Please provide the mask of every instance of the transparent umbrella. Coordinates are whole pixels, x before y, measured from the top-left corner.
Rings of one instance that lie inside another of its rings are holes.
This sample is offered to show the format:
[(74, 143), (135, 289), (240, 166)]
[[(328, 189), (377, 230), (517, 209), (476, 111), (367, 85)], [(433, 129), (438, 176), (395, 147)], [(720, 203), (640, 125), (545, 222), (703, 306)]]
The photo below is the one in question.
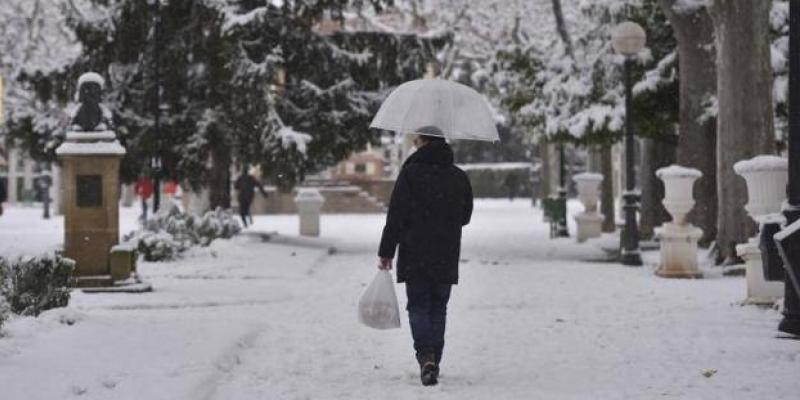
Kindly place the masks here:
[(407, 82), (401, 85), (392, 92), (383, 103), (369, 127), (404, 133), (412, 133), (421, 127), (430, 126), (437, 126), (447, 139), (456, 139), (490, 141), (500, 141), (491, 109), (483, 96), (470, 87), (455, 82), (438, 79), (422, 79)]

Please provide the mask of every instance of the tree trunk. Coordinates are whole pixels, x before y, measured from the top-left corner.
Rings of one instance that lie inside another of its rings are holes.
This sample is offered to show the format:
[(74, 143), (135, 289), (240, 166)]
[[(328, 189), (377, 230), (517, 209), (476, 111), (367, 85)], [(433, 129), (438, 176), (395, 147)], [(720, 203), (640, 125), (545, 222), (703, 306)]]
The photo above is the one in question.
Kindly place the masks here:
[(218, 207), (226, 209), (231, 207), (231, 185), (230, 168), (232, 164), (232, 159), (230, 146), (221, 138), (221, 133), (217, 130), (209, 135), (211, 152), (211, 167), (209, 179), (209, 206), (212, 211)]
[(718, 231), (717, 240), (720, 252), (718, 260), (728, 263), (736, 260), (735, 245), (743, 242), (754, 233), (754, 224), (745, 213), (744, 206), (747, 200), (746, 186), (744, 180), (733, 172), (733, 165), (737, 162), (761, 154), (770, 154), (774, 152), (774, 130), (772, 92), (772, 78), (768, 20), (771, 7), (770, 1), (714, 0), (712, 14), (716, 35), (718, 79), (717, 83), (719, 107), (717, 138)]
[[(641, 139), (642, 146), (641, 177), (641, 188), (642, 192), (640, 220), (640, 234), (642, 239), (648, 240), (654, 237), (654, 228), (671, 219), (663, 205), (664, 189), (663, 182), (655, 176), (657, 170), (675, 163), (675, 144), (673, 139)], [(673, 138), (670, 134), (667, 138)]]
[(613, 186), (613, 165), (611, 145), (602, 146), (601, 153), (601, 171), (603, 178), (601, 189), (601, 211), (604, 216), (602, 231), (607, 233), (614, 232), (616, 227), (615, 220), (615, 210)]
[(715, 118), (702, 118), (708, 105), (708, 101), (717, 93), (716, 62), (716, 53), (714, 47), (714, 32), (712, 20), (707, 8), (700, 8), (688, 13), (677, 13), (673, 8), (675, 0), (660, 0), (661, 6), (669, 20), (678, 43), (679, 78), (680, 92), (680, 107), (679, 116), (680, 124), (678, 141), (677, 160), (679, 165), (700, 170), (703, 175), (696, 183), (694, 189), (696, 204), (688, 216), (688, 221), (704, 231), (699, 243), (704, 248), (716, 239), (717, 232), (717, 193), (716, 122)]

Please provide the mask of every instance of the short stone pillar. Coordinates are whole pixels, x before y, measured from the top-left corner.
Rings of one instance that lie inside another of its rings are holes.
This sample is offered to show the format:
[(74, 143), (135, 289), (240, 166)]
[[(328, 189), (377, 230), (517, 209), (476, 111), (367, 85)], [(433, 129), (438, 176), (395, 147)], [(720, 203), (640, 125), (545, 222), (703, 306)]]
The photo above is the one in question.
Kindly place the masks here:
[(655, 275), (666, 278), (701, 278), (703, 274), (699, 271), (697, 262), (698, 248), (698, 242), (704, 231), (686, 222), (686, 216), (696, 204), (693, 195), (693, 184), (703, 175), (699, 170), (674, 165), (657, 170), (656, 175), (664, 182), (665, 190), (663, 205), (673, 218), (671, 222), (666, 223), (661, 227), (655, 229), (656, 236), (660, 239), (660, 263)]
[(577, 227), (577, 242), (583, 242), (591, 238), (600, 237), (602, 233), (602, 225), (604, 218), (598, 211), (599, 193), (599, 188), (604, 176), (597, 173), (582, 173), (574, 175), (572, 180), (576, 183), (576, 187), (578, 194), (578, 198), (582, 203), (584, 207), (584, 211), (574, 216)]
[(121, 281), (129, 279), (132, 275), (136, 273), (136, 265), (137, 261), (136, 246), (132, 243), (124, 243), (113, 246), (110, 253), (110, 273), (114, 281)]
[(320, 220), (321, 208), (325, 201), (319, 190), (314, 188), (301, 188), (297, 190), (297, 194), (294, 199), (299, 213), (299, 227), (300, 235), (305, 236), (320, 236)]
[(112, 282), (110, 267), (110, 251), (119, 241), (119, 200), (120, 196), (119, 171), (120, 160), (126, 152), (117, 140), (115, 133), (111, 129), (111, 113), (99, 103), (104, 81), (98, 74), (88, 73), (80, 77), (78, 85), (80, 105), (75, 111), (64, 143), (55, 150), (62, 165), (63, 199), (65, 219), (64, 255), (76, 261), (75, 275), (79, 286), (109, 286)]
[[(782, 223), (786, 220), (781, 213), (781, 208), (786, 196), (786, 188), (788, 180), (788, 160), (775, 156), (765, 155), (738, 162), (734, 166), (735, 172), (746, 180), (748, 193), (748, 203), (744, 206), (748, 213), (759, 225), (759, 232), (765, 223)], [(784, 295), (784, 282), (778, 281), (765, 281), (761, 250), (759, 248), (759, 234), (747, 242), (736, 246), (737, 254), (745, 260), (746, 264), (747, 298), (745, 302), (751, 304), (772, 304)]]

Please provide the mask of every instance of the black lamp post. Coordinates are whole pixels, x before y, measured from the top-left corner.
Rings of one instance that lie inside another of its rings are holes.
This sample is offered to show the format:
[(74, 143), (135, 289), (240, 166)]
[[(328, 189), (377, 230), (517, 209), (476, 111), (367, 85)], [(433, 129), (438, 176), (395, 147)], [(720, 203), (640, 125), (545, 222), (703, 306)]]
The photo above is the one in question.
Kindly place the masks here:
[(153, 180), (153, 211), (154, 215), (159, 209), (160, 203), (160, 180), (161, 176), (162, 164), (160, 157), (156, 156), (151, 158), (151, 176)]
[(161, 21), (160, 4), (161, 0), (153, 0), (154, 24), (153, 36), (154, 74), (155, 87), (154, 94), (154, 135), (156, 143), (155, 155), (151, 158), (151, 175), (153, 183), (153, 213), (155, 214), (160, 209), (160, 181), (162, 168), (160, 154), (161, 149), (160, 126), (160, 116), (161, 110), (160, 106), (161, 100), (160, 51)]
[(40, 189), (42, 194), (43, 210), (43, 219), (50, 219), (50, 203), (51, 205), (50, 189), (52, 186), (52, 177), (51, 168), (49, 164), (48, 164), (41, 175), (39, 181)]
[(567, 223), (567, 209), (566, 205), (567, 201), (566, 174), (566, 165), (564, 144), (559, 144), (559, 184), (558, 195), (564, 211), (557, 222), (556, 237), (569, 237), (569, 233)]
[[(790, 65), (789, 84), (789, 114), (788, 173), (787, 202), (784, 208), (784, 214), (787, 220), (787, 226), (800, 220), (800, 0), (790, 0), (790, 18), (789, 61)], [(794, 232), (781, 242), (787, 273), (785, 277), (784, 317), (778, 328), (781, 331), (800, 336), (800, 299), (796, 280), (800, 275), (800, 232)]]
[(620, 260), (623, 264), (631, 266), (641, 266), (642, 262), (639, 245), (639, 234), (637, 222), (637, 212), (639, 208), (639, 195), (636, 191), (634, 150), (632, 99), (632, 79), (631, 72), (634, 57), (643, 49), (646, 43), (646, 33), (640, 25), (632, 22), (623, 22), (614, 28), (612, 35), (612, 44), (616, 52), (625, 57), (624, 68), (626, 117), (625, 122), (625, 148), (626, 170), (625, 176), (626, 188), (623, 196), (624, 202), (625, 226), (621, 234)]

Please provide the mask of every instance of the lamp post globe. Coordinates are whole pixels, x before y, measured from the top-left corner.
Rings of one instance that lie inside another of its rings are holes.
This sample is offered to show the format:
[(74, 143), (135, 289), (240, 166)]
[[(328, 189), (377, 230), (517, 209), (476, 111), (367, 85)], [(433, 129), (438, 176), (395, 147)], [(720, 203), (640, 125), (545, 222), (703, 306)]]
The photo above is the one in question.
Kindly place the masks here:
[(646, 44), (647, 38), (646, 32), (639, 24), (628, 21), (619, 24), (612, 29), (612, 46), (616, 52), (626, 57), (630, 57), (634, 56), (643, 50)]
[(637, 214), (639, 210), (639, 195), (636, 191), (634, 133), (634, 119), (632, 103), (632, 74), (633, 58), (645, 48), (647, 36), (643, 28), (638, 24), (631, 22), (624, 22), (614, 27), (612, 34), (612, 45), (617, 53), (625, 57), (624, 69), (625, 91), (625, 108), (626, 112), (625, 125), (625, 191), (623, 196), (624, 202), (625, 225), (620, 236), (620, 260), (624, 265), (635, 266), (642, 266), (642, 262), (639, 245), (639, 232), (637, 222)]

